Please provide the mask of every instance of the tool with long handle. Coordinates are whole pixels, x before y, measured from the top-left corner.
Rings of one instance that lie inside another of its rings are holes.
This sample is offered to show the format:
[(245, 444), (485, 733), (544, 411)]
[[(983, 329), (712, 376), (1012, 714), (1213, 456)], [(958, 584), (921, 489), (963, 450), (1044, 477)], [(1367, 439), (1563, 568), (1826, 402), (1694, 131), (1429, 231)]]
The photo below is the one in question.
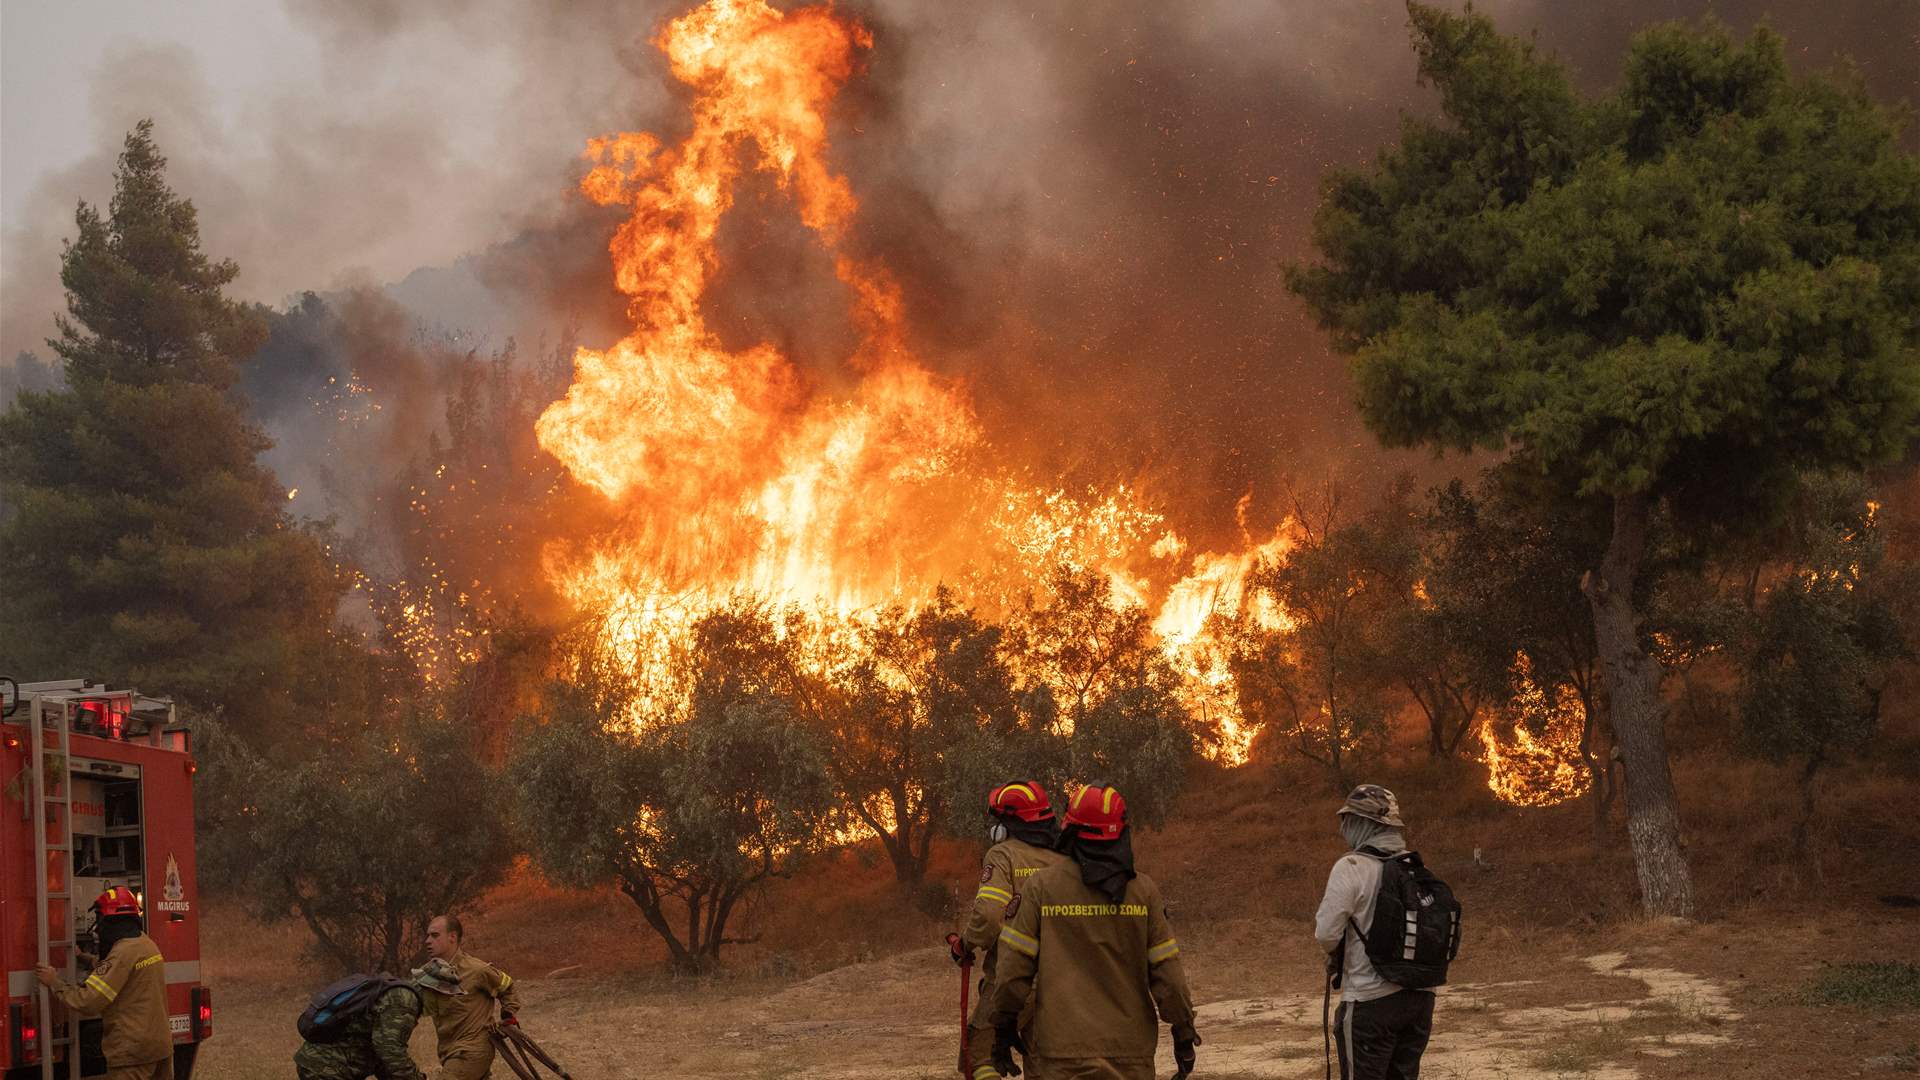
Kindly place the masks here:
[(964, 955), (965, 959), (960, 963), (960, 1046), (958, 1068), (963, 1077), (971, 1077), (972, 1067), (970, 1048), (969, 996), (973, 963), (970, 949), (963, 954), (960, 936), (956, 933), (949, 933), (945, 939), (951, 953), (957, 957)]
[(539, 1080), (538, 1067), (543, 1066), (562, 1080), (572, 1080), (569, 1074), (528, 1035), (518, 1025), (496, 1024), (490, 1034), (498, 1055), (506, 1061), (510, 1070), (521, 1080)]
[[(1333, 1048), (1331, 1034), (1331, 990), (1340, 986), (1344, 972), (1344, 960), (1346, 943), (1344, 937), (1340, 947), (1329, 954), (1323, 990), (1323, 1048), (1325, 1056), (1327, 1080), (1332, 1080)], [(1342, 1074), (1344, 1080), (1347, 1071), (1343, 1065)]]

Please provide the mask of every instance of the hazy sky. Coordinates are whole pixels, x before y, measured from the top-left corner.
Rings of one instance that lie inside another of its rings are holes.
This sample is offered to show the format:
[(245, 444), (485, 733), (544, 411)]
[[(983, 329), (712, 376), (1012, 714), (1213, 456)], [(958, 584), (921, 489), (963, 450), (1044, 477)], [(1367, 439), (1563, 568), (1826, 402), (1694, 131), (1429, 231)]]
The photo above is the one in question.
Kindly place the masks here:
[(212, 101), (224, 126), (237, 122), (246, 100), (273, 93), (289, 83), (315, 81), (321, 68), (315, 41), (294, 27), (278, 4), (190, 0), (9, 0), (0, 6), (0, 127), (5, 135), (0, 160), (0, 216), (9, 226), (19, 222), (35, 182), (87, 157), (119, 132), (102, 131), (91, 105), (91, 86), (116, 56), (144, 49), (177, 48), (194, 57), (218, 91)]
[[(547, 15), (560, 7), (479, 0), (420, 15), (430, 5), (372, 0), (5, 0), (0, 5), (0, 229), (4, 229), (2, 362), (44, 335), (43, 320), (24, 313), (56, 310), (58, 238), (71, 234), (74, 200), (103, 198), (110, 189), (112, 156), (134, 121), (152, 116), (176, 188), (196, 200), (209, 250), (242, 263), (241, 296), (275, 303), (293, 291), (361, 280), (388, 281), (513, 234), (565, 193), (583, 140), (622, 121), (647, 83), (620, 67), (626, 43), (609, 37), (594, 19)], [(543, 39), (575, 54), (570, 61), (533, 46), (529, 32), (550, 20), (558, 29)], [(644, 4), (630, 4), (633, 39), (644, 38), (657, 19)]]

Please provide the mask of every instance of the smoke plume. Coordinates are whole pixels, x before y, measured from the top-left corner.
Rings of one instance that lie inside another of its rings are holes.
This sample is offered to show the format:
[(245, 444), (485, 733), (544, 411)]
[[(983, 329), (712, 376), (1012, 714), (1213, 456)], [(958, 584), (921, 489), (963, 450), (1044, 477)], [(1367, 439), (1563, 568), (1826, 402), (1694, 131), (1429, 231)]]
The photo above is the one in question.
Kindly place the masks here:
[[(899, 273), (921, 355), (968, 384), (990, 441), (1060, 482), (1131, 477), (1181, 499), (1191, 533), (1228, 529), (1239, 498), (1271, 499), (1282, 476), (1405, 466), (1375, 449), (1351, 410), (1344, 368), (1281, 285), (1281, 266), (1308, 255), (1307, 227), (1325, 169), (1362, 164), (1395, 134), (1402, 113), (1429, 113), (1432, 95), (1416, 85), (1401, 3), (1110, 2), (1092, 6), (955, 4), (932, 0), (873, 0), (850, 6), (874, 31), (874, 43), (841, 102), (833, 148), (862, 205), (855, 242)], [(500, 0), (286, 0), (325, 56), (325, 86), (298, 86), (229, 114), (212, 107), (217, 90), (181, 51), (138, 49), (115, 56), (90, 86), (100, 154), (42, 183), (29, 219), (7, 233), (0, 361), (37, 344), (60, 300), (56, 259), (76, 198), (103, 199), (120, 137), (140, 116), (153, 115), (175, 186), (197, 202), (208, 251), (242, 264), (241, 294), (276, 304), (304, 289), (389, 281), (414, 322), (478, 336), (475, 346), (575, 329), (585, 345), (605, 346), (622, 328), (604, 257), (613, 218), (571, 193), (584, 140), (616, 129), (685, 134), (684, 100), (648, 39), (687, 3), (583, 0), (560, 9)], [(1869, 0), (1836, 8), (1752, 0), (1642, 0), (1610, 6), (1498, 0), (1482, 6), (1498, 24), (1567, 59), (1585, 89), (1609, 86), (1631, 35), (1655, 20), (1716, 16), (1742, 34), (1764, 19), (1788, 38), (1796, 66), (1811, 70), (1848, 54), (1882, 100), (1913, 99), (1920, 65), (1920, 11), (1908, 0)], [(725, 227), (711, 321), (731, 346), (771, 340), (831, 386), (850, 339), (838, 282), (782, 200), (748, 191)], [(477, 103), (450, 123), (437, 58), (478, 56), (487, 78), (455, 90)]]

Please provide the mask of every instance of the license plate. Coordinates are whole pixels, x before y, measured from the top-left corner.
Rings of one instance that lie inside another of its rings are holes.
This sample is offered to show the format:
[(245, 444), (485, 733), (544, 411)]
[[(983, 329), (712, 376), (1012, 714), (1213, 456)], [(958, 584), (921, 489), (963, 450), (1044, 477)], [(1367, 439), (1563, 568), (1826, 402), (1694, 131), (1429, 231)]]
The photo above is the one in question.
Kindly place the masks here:
[(172, 1034), (190, 1034), (191, 1028), (190, 1017), (186, 1015), (169, 1016), (169, 1024)]

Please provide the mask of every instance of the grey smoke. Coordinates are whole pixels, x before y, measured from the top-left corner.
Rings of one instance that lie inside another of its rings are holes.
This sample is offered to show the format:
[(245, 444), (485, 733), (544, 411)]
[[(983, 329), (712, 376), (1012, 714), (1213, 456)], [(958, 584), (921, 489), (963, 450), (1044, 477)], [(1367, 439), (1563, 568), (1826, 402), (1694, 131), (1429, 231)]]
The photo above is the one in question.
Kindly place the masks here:
[[(876, 45), (844, 95), (834, 149), (863, 203), (857, 242), (897, 267), (929, 362), (968, 381), (992, 439), (1047, 475), (1067, 480), (1138, 478), (1191, 504), (1194, 529), (1230, 529), (1232, 503), (1248, 490), (1271, 506), (1283, 477), (1403, 467), (1408, 458), (1380, 454), (1353, 415), (1343, 368), (1281, 286), (1280, 265), (1308, 254), (1306, 232), (1323, 171), (1362, 163), (1395, 134), (1402, 113), (1429, 113), (1432, 95), (1417, 86), (1400, 2), (1108, 0), (1098, 5), (953, 4), (936, 0), (875, 0), (850, 7), (875, 29)], [(11, 356), (58, 305), (52, 266), (76, 196), (101, 197), (119, 135), (140, 115), (154, 115), (178, 185), (199, 204), (209, 251), (240, 261), (247, 296), (274, 302), (300, 289), (386, 281), (419, 320), (488, 337), (576, 326), (585, 344), (605, 345), (622, 327), (605, 275), (605, 235), (615, 218), (569, 194), (583, 140), (610, 129), (684, 133), (684, 98), (648, 41), (681, 3), (586, 0), (557, 7), (498, 0), (286, 0), (321, 47), (326, 86), (296, 87), (217, 122), (210, 89), (181, 55), (130, 52), (93, 82), (100, 156), (46, 183), (31, 229), (8, 237), (0, 358)], [(1920, 97), (1920, 6), (1906, 0), (1821, 4), (1783, 0), (1638, 0), (1618, 5), (1499, 0), (1481, 6), (1502, 26), (1567, 59), (1588, 90), (1609, 85), (1631, 34), (1653, 21), (1715, 15), (1743, 34), (1763, 18), (1786, 35), (1803, 70), (1851, 55), (1871, 90), (1885, 101)], [(771, 214), (737, 213), (722, 232), (727, 268), (709, 301), (714, 324), (732, 345), (774, 339), (831, 386), (848, 333), (831, 273), (764, 184), (748, 184), (740, 209), (768, 200)], [(408, 94), (437, 78), (435, 59), (485, 56), (484, 102), (451, 118), (414, 105)]]

